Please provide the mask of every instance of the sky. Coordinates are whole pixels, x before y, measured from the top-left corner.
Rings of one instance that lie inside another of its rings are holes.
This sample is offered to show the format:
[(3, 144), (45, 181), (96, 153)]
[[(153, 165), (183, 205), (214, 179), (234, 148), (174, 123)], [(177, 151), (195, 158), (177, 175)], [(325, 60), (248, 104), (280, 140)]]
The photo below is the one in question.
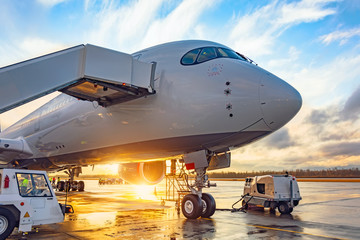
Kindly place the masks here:
[[(300, 0), (296, 1), (256, 0), (140, 0), (136, 1), (56, 0), (1, 0), (0, 11), (0, 67), (83, 43), (89, 43), (128, 53), (158, 44), (177, 40), (198, 39), (209, 40), (221, 43), (251, 58), (263, 68), (282, 78), (292, 85), (301, 93), (303, 100), (302, 109), (292, 121), (275, 133), (255, 143), (232, 151), (232, 170), (242, 171), (263, 170), (341, 168), (360, 167), (360, 0)], [(1, 126), (5, 128), (52, 97), (54, 95), (0, 115)]]

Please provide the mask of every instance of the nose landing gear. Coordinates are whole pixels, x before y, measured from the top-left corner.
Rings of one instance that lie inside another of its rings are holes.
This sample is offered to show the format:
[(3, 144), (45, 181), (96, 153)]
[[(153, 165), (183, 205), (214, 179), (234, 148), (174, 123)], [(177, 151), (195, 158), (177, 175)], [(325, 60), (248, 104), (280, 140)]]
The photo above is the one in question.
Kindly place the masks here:
[(202, 201), (197, 194), (189, 194), (185, 196), (184, 196), (181, 207), (183, 215), (187, 218), (191, 219), (195, 219), (201, 216), (203, 209), (203, 205)]
[(210, 184), (206, 171), (213, 155), (205, 153), (207, 151), (198, 151), (200, 152), (191, 153), (184, 156), (185, 164), (188, 170), (195, 169), (196, 176), (194, 184), (187, 184), (191, 192), (192, 193), (184, 196), (181, 207), (183, 215), (187, 218), (191, 219), (195, 219), (199, 217), (208, 218), (212, 216), (215, 212), (216, 208), (216, 204), (215, 200), (211, 194), (206, 193), (202, 193), (202, 189), (206, 187), (216, 186), (216, 184)]

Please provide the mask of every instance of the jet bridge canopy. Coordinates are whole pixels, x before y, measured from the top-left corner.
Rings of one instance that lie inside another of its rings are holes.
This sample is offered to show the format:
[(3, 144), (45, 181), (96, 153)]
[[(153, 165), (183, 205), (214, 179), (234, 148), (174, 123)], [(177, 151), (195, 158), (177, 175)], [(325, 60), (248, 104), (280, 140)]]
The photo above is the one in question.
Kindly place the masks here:
[(154, 75), (156, 63), (147, 63), (136, 60), (131, 55), (88, 44), (77, 46), (5, 67), (0, 69), (0, 113), (4, 112), (40, 97), (55, 91), (60, 91), (79, 99), (91, 101), (96, 101), (104, 107), (124, 102), (155, 93), (154, 88)]

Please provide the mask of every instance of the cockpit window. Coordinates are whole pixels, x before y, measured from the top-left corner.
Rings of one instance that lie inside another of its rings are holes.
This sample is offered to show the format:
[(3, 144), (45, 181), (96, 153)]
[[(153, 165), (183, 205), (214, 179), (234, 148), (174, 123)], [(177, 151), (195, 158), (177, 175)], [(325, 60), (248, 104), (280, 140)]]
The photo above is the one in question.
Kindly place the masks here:
[(187, 65), (194, 64), (196, 60), (197, 56), (201, 49), (195, 49), (191, 51), (184, 55), (182, 59), (182, 64)]
[(238, 59), (244, 61), (248, 61), (248, 59), (239, 54), (232, 50), (224, 48), (218, 47), (203, 47), (205, 48), (200, 48), (192, 50), (188, 52), (182, 57), (181, 62), (182, 65), (192, 65), (197, 64), (217, 58), (227, 58)]
[(245, 61), (247, 60), (240, 55), (233, 51), (229, 49), (221, 48), (216, 49), (218, 50), (220, 56), (225, 57), (231, 58), (238, 59)]
[(215, 49), (216, 48), (207, 47), (205, 48), (203, 48), (199, 56), (198, 57), (197, 62), (199, 63), (213, 59), (217, 57), (217, 55)]

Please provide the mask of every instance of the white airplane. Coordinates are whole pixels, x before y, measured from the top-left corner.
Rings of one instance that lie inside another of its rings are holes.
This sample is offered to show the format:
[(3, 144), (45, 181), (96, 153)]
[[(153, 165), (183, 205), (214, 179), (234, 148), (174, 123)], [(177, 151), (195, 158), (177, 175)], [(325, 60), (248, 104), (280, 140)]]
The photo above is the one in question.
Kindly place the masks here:
[(60, 95), (0, 133), (0, 163), (20, 167), (55, 171), (67, 169), (71, 179), (80, 173), (83, 166), (98, 164), (120, 163), (120, 173), (125, 180), (132, 183), (145, 182), (151, 184), (157, 183), (165, 177), (165, 160), (179, 158), (183, 158), (188, 169), (194, 169), (196, 173), (195, 184), (190, 187), (192, 193), (184, 197), (182, 203), (183, 214), (188, 218), (209, 217), (215, 212), (215, 201), (211, 195), (201, 192), (208, 182), (206, 170), (230, 167), (230, 149), (240, 147), (264, 137), (280, 128), (293, 118), (300, 109), (302, 104), (301, 96), (294, 88), (281, 79), (259, 67), (246, 57), (223, 45), (207, 41), (190, 40), (168, 43), (152, 47), (130, 55), (90, 45), (82, 45), (9, 66), (0, 69), (0, 113), (8, 110), (54, 91), (61, 91)]

